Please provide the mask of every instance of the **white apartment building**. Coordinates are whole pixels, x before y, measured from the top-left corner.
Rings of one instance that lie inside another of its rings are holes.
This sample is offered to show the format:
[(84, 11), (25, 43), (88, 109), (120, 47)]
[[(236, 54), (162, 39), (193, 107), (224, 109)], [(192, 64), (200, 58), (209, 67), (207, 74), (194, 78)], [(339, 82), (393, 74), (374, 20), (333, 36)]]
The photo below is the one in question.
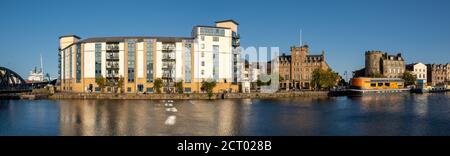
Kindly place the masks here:
[(144, 36), (116, 37), (99, 37), (84, 39), (74, 35), (60, 36), (59, 61), (59, 71), (61, 83), (60, 88), (63, 91), (80, 92), (99, 92), (101, 88), (95, 83), (95, 78), (102, 77), (107, 79), (108, 85), (106, 88), (107, 92), (116, 92), (119, 87), (117, 86), (120, 79), (124, 79), (124, 90), (128, 93), (135, 93), (144, 92), (151, 93), (155, 92), (154, 88), (154, 83), (156, 79), (161, 79), (164, 83), (163, 92), (170, 93), (176, 90), (175, 83), (182, 81), (184, 92), (189, 93), (202, 92), (201, 82), (209, 80), (213, 80), (218, 83), (213, 92), (221, 92), (225, 91), (238, 92), (237, 82), (239, 50), (235, 49), (240, 46), (240, 38), (237, 32), (238, 23), (232, 20), (217, 21), (215, 26), (194, 26), (192, 32), (191, 37), (166, 37)]

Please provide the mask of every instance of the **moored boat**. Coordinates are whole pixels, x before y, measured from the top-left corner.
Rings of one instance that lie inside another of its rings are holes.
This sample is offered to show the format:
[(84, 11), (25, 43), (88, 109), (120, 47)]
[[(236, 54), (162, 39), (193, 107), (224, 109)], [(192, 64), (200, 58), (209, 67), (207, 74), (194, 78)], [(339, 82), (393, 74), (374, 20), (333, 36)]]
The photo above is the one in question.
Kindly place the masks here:
[(409, 93), (410, 89), (404, 87), (404, 80), (403, 80), (399, 78), (375, 78), (360, 77), (356, 78), (351, 79), (351, 85), (349, 90), (348, 88), (348, 96), (354, 96), (375, 95), (388, 95), (392, 94)]

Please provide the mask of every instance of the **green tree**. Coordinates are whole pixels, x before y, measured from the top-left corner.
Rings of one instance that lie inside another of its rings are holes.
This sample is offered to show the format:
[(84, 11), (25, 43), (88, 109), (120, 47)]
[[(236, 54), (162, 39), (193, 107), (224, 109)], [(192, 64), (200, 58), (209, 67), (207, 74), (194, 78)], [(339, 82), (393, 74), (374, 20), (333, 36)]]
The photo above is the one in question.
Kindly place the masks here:
[(156, 80), (155, 78), (154, 84), (154, 88), (156, 92), (157, 93), (161, 93), (161, 89), (163, 85), (163, 83), (162, 79), (158, 78)]
[(213, 90), (216, 85), (216, 82), (213, 80), (206, 80), (208, 81), (203, 81), (202, 84), (201, 88), (208, 93), (209, 98), (211, 98), (213, 94)]
[(412, 75), (410, 71), (405, 71), (402, 76), (402, 78), (405, 82), (405, 86), (414, 85), (415, 85), (417, 78), (413, 75)]
[(120, 77), (117, 84), (118, 84), (118, 87), (121, 93), (124, 93), (124, 89), (123, 91), (124, 85), (124, 77), (120, 76)]
[(183, 80), (181, 80), (175, 84), (175, 86), (177, 89), (179, 94), (183, 94), (184, 93), (183, 88)]
[(313, 71), (311, 83), (314, 89), (329, 89), (335, 86), (336, 86), (337, 82), (339, 78), (338, 74), (329, 70), (325, 70), (321, 68), (318, 68)]
[(95, 81), (98, 86), (101, 90), (102, 93), (103, 91), (103, 90), (106, 86), (107, 85), (107, 81), (106, 78), (105, 78), (102, 76), (97, 76), (95, 79)]

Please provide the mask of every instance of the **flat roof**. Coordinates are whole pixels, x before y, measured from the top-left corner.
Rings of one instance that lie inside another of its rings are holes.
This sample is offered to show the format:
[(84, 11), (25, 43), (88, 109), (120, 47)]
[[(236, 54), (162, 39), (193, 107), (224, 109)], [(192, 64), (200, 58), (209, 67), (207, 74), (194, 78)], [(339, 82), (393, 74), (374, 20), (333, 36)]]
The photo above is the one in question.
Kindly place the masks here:
[(78, 36), (74, 35), (62, 35), (64, 36), (60, 36), (59, 39), (63, 38), (64, 37), (74, 37), (78, 39), (82, 39)]
[(194, 28), (200, 27), (213, 28), (218, 28), (225, 29), (229, 29), (231, 28), (222, 27), (210, 26), (200, 25), (196, 25), (198, 26), (194, 26)]
[(115, 37), (97, 37), (89, 38), (73, 43), (62, 49), (59, 50), (61, 50), (68, 49), (66, 48), (70, 47), (75, 44), (82, 43), (102, 42), (125, 42), (125, 40), (130, 39), (135, 39), (139, 41), (137, 42), (141, 42), (145, 40), (143, 39), (155, 39), (160, 42), (180, 42), (184, 40), (192, 40), (195, 38), (189, 37), (171, 37), (151, 36), (117, 36)]
[(237, 25), (238, 25), (240, 24), (235, 21), (231, 19), (226, 19), (228, 20), (217, 21), (214, 23), (221, 23), (228, 22), (232, 22)]
[(128, 39), (136, 39), (140, 42), (141, 42), (146, 39), (156, 39), (157, 41), (164, 42), (180, 42), (184, 40), (191, 40), (194, 38), (190, 37), (170, 37), (152, 36), (119, 36), (115, 37), (98, 37), (90, 38), (79, 41), (79, 43), (101, 42), (123, 42)]

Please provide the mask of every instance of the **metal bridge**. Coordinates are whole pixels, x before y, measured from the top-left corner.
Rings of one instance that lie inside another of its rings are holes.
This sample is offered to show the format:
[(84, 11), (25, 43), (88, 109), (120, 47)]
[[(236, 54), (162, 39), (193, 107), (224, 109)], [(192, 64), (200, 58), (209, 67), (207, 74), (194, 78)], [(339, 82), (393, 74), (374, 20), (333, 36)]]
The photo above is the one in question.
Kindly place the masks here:
[(22, 78), (15, 72), (9, 69), (4, 67), (0, 67), (0, 93), (13, 93), (26, 92), (30, 92), (31, 90), (31, 86), (25, 82), (26, 81)]

